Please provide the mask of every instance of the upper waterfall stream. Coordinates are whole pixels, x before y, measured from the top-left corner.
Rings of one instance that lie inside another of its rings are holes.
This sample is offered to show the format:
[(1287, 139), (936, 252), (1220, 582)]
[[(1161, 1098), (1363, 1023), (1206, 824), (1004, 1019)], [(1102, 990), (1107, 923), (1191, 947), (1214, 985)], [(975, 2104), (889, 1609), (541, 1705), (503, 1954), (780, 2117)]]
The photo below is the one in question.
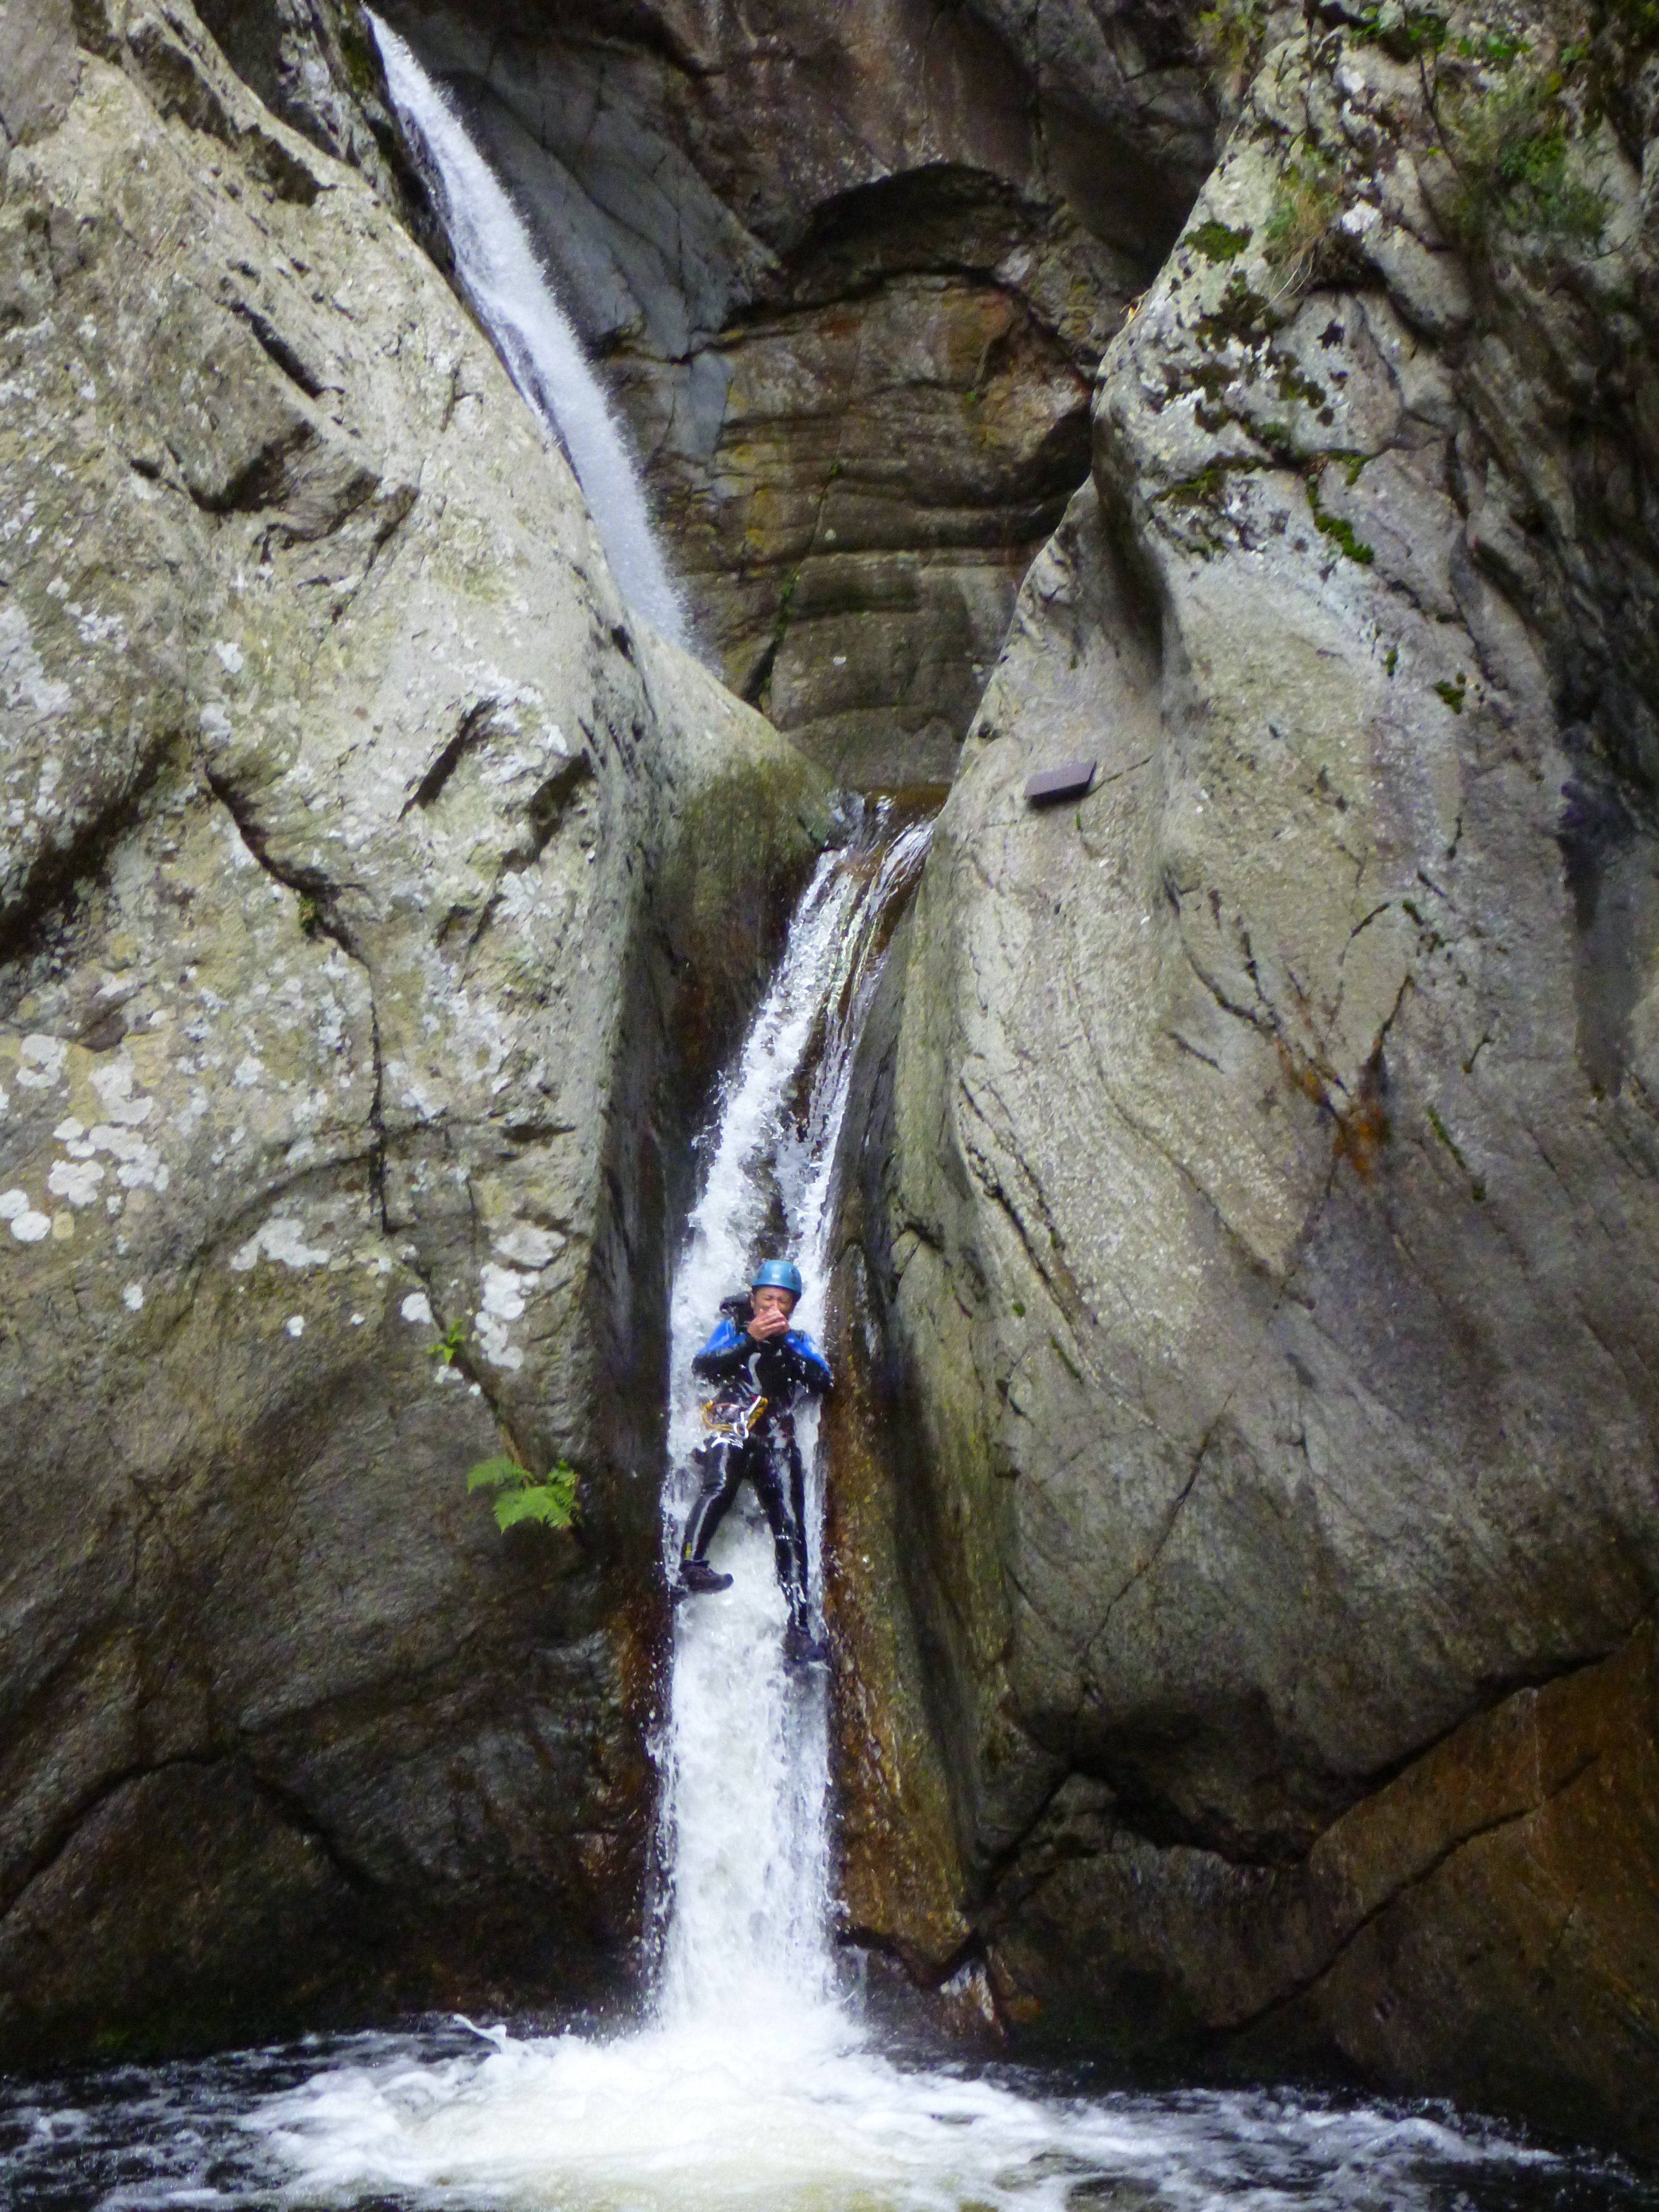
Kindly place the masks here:
[(523, 396), (562, 444), (580, 481), (619, 588), (632, 608), (664, 635), (683, 646), (689, 641), (684, 606), (653, 532), (644, 489), (612, 410), (548, 280), (525, 224), (444, 94), (426, 74), (404, 41), (370, 12), (390, 90), (405, 125), (428, 157), (440, 186), (459, 282), (491, 335)]

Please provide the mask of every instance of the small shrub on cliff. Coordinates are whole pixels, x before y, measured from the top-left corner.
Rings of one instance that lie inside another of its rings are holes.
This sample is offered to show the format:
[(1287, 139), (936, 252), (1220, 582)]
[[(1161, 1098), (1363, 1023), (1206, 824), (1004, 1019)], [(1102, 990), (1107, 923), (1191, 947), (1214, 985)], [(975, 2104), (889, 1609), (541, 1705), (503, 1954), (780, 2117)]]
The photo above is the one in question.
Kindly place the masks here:
[(1285, 164), (1279, 179), (1263, 236), (1263, 248), (1268, 262), (1283, 274), (1286, 289), (1322, 272), (1344, 204), (1334, 170), (1319, 156), (1310, 154)]
[(552, 1528), (568, 1528), (574, 1517), (578, 1478), (574, 1470), (562, 1460), (539, 1482), (517, 1461), (503, 1452), (476, 1465), (468, 1472), (468, 1491), (494, 1491), (493, 1511), (498, 1526), (503, 1532), (524, 1522), (538, 1522)]
[(1473, 87), (1454, 94), (1443, 104), (1442, 137), (1458, 179), (1451, 203), (1454, 222), (1469, 243), (1484, 242), (1499, 231), (1594, 246), (1600, 243), (1609, 212), (1605, 197), (1573, 174), (1571, 154), (1573, 117), (1565, 100), (1565, 77), (1558, 69), (1513, 69), (1503, 64), (1504, 73), (1494, 87)]
[(1209, 65), (1219, 88), (1230, 100), (1237, 100), (1259, 66), (1265, 42), (1268, 13), (1267, 0), (1215, 0), (1215, 3), (1200, 16), (1198, 27), (1200, 52)]

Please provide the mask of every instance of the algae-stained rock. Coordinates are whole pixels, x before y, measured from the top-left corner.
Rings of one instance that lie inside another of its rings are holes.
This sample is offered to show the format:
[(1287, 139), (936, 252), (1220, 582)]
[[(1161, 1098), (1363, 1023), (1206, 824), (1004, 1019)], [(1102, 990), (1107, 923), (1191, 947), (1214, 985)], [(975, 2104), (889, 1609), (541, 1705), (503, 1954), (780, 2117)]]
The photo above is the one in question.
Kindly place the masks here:
[[(501, 1986), (568, 1995), (616, 1979), (636, 1924), (645, 1837), (666, 1189), (682, 1167), (683, 1114), (720, 1059), (812, 850), (823, 801), (816, 773), (681, 654), (629, 625), (574, 485), (430, 263), (368, 186), (261, 106), (183, 5), (112, 11), (66, 79), (73, 92), (9, 152), (0, 210), (0, 680), (5, 750), (0, 765), (0, 1383), (6, 1407), (0, 1615), (0, 2052), (7, 2062), (129, 2039), (161, 2044)], [(583, 1477), (580, 1531), (499, 1536), (465, 1470), (505, 1442), (538, 1468), (567, 1454)]]
[[(912, 1480), (933, 1544), (904, 1557), (940, 1765), (955, 1791), (963, 1887), (1011, 2014), (1140, 2043), (1261, 2021), (1290, 2040), (1310, 2032), (1403, 2082), (1542, 2101), (1578, 2123), (1642, 2131), (1620, 2007), (1644, 2021), (1659, 1996), (1632, 1900), (1656, 1873), (1639, 1776), (1577, 1891), (1566, 2015), (1552, 2018), (1550, 1929), (1521, 1835), (1467, 1850), (1364, 1931), (1306, 1903), (1329, 1839), (1375, 1815), (1379, 1894), (1409, 1880), (1376, 1793), (1508, 1693), (1593, 1668), (1632, 1634), (1655, 1589), (1656, 1234), (1650, 768), (1655, 544), (1638, 486), (1655, 459), (1643, 382), (1653, 342), (1651, 248), (1633, 164), (1644, 125), (1597, 92), (1638, 66), (1528, 17), (1525, 62), (1457, 15), (1437, 60), (1320, 23), (1268, 58), (1231, 144), (1162, 275), (1108, 354), (1095, 406), (1095, 478), (1032, 571), (938, 831), (918, 903), (890, 1081), (891, 1134), (863, 1230), (871, 1308), (896, 1358), (893, 1406), (915, 1406)], [(1495, 103), (1562, 165), (1550, 207), (1518, 200), (1476, 158)], [(1082, 803), (1028, 808), (1031, 771), (1078, 756), (1098, 763)], [(1486, 1909), (1536, 1965), (1463, 1936)], [(1576, 1930), (1626, 1924), (1630, 1963)]]

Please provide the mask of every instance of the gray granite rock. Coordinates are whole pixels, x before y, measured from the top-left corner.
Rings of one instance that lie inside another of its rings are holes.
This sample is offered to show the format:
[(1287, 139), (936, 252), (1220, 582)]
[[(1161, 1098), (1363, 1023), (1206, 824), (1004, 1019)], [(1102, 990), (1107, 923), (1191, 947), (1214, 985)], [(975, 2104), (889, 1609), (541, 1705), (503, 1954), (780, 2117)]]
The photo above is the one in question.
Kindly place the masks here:
[[(1656, 546), (1639, 486), (1651, 468), (1652, 234), (1636, 161), (1594, 95), (1596, 66), (1577, 49), (1496, 64), (1461, 15), (1431, 72), (1381, 38), (1315, 27), (1268, 57), (1224, 157), (1163, 272), (1108, 354), (1096, 400), (1094, 477), (1031, 572), (934, 839), (863, 1168), (862, 1265), (848, 1277), (845, 1358), (860, 1358), (862, 1306), (897, 1364), (866, 1382), (890, 1408), (915, 1648), (958, 1853), (955, 1905), (976, 1924), (1010, 2014), (1139, 2045), (1267, 2022), (1251, 2049), (1336, 2050), (1402, 2083), (1521, 2100), (1650, 2142), (1653, 2073), (1618, 2021), (1659, 2021), (1659, 1969), (1627, 1902), (1654, 1884), (1646, 1645), (1632, 1645), (1632, 1765), (1577, 1883), (1522, 1881), (1524, 1854), (1483, 1861), (1484, 1896), (1519, 1948), (1476, 1942), (1473, 1850), (1494, 1706), (1529, 1741), (1531, 1685), (1595, 1680), (1648, 1617), (1659, 1571), (1656, 1479), (1655, 838), (1650, 802)], [(1548, 204), (1516, 198), (1487, 144), (1494, 112), (1566, 151)], [(1598, 1693), (1561, 1691), (1553, 1771), (1578, 1776), (1601, 1759)], [(934, 1871), (918, 1905), (896, 1885), (885, 1938), (923, 1958), (946, 1911)], [(1368, 1905), (1334, 1912), (1319, 1869), (1338, 1831), (1370, 1863)], [(1079, 756), (1098, 763), (1089, 797), (1044, 811), (1022, 797), (1032, 771)], [(1573, 1991), (1565, 2027), (1547, 1960), (1572, 1952)]]
[[(647, 1829), (667, 1219), (696, 1119), (820, 833), (822, 780), (780, 738), (622, 607), (577, 489), (442, 280), (369, 183), (283, 124), (231, 72), (186, 3), (110, 5), (9, 154), (0, 211), (0, 1380), (9, 1441), (0, 1463), (0, 2059), (193, 2040), (387, 2005), (615, 1985), (636, 1929)], [(566, 1455), (581, 1475), (580, 1528), (500, 1535), (466, 1469), (505, 1445), (538, 1469)]]

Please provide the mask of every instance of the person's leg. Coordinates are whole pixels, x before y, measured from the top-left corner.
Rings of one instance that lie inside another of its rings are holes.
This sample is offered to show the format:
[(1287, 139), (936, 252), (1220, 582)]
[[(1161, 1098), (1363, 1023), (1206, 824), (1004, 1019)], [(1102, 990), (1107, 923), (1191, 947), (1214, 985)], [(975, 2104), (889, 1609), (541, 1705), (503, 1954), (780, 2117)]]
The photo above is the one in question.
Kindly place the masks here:
[(730, 1587), (731, 1577), (720, 1575), (707, 1564), (707, 1550), (738, 1492), (744, 1473), (744, 1452), (734, 1444), (717, 1443), (708, 1446), (702, 1456), (702, 1478), (699, 1491), (688, 1518), (682, 1548), (682, 1577), (688, 1588), (710, 1590)]
[(777, 1574), (787, 1602), (789, 1619), (784, 1642), (784, 1656), (791, 1664), (825, 1662), (828, 1650), (812, 1636), (808, 1601), (807, 1564), (804, 1511), (804, 1486), (798, 1451), (781, 1448), (765, 1455), (753, 1478), (773, 1534)]
[(804, 1553), (787, 1487), (787, 1469), (779, 1466), (773, 1455), (764, 1454), (754, 1472), (755, 1486), (772, 1532), (777, 1576), (787, 1602), (792, 1627), (804, 1624), (805, 1618), (805, 1581)]

